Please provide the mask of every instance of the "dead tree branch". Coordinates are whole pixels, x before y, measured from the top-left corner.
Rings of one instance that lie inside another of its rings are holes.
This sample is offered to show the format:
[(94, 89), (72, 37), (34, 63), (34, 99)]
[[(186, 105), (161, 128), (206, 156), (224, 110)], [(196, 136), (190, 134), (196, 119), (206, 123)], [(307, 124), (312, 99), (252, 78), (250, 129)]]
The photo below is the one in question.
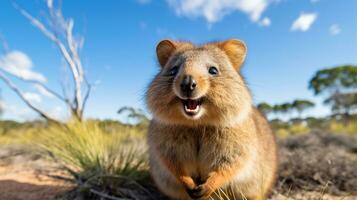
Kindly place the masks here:
[(40, 116), (47, 120), (51, 122), (55, 122), (58, 123), (58, 121), (47, 114), (38, 108), (34, 105), (26, 98), (25, 98), (24, 94), (11, 80), (7, 78), (5, 74), (0, 71), (0, 79), (2, 79), (8, 86), (9, 87), (26, 103), (26, 105), (39, 114), (40, 114)]
[[(74, 20), (71, 18), (66, 19), (63, 15), (60, 7), (56, 7), (53, 0), (47, 0), (47, 7), (49, 15), (49, 23), (43, 23), (40, 19), (36, 18), (27, 11), (19, 6), (18, 4), (14, 3), (14, 7), (35, 27), (46, 37), (57, 46), (61, 55), (66, 62), (70, 72), (73, 83), (73, 95), (60, 94), (50, 88), (42, 82), (37, 80), (27, 80), (22, 77), (13, 75), (23, 81), (37, 85), (41, 87), (47, 92), (66, 104), (70, 110), (72, 116), (82, 121), (84, 109), (92, 90), (92, 85), (87, 81), (79, 52), (83, 45), (84, 40), (82, 37), (76, 38), (73, 33), (74, 27)], [(16, 85), (13, 84), (6, 74), (1, 72), (1, 79), (5, 81), (6, 84), (20, 96), (30, 108), (37, 112), (46, 119), (50, 119), (48, 115), (33, 105), (28, 99), (24, 98), (23, 94)], [(3, 47), (7, 49), (7, 45)]]

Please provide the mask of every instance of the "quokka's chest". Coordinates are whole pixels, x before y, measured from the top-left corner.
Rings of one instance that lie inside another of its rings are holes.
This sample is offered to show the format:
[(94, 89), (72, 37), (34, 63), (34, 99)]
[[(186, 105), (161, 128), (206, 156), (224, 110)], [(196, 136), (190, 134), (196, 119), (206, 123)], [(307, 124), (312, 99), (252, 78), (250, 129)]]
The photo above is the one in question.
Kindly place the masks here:
[(227, 130), (219, 130), (211, 128), (211, 129), (206, 128), (204, 129), (187, 129), (176, 131), (170, 130), (166, 130), (169, 132), (161, 132), (155, 134), (162, 135), (159, 140), (154, 141), (161, 151), (168, 155), (184, 161), (200, 162), (204, 161), (213, 160), (218, 157), (224, 155), (234, 154), (238, 154), (241, 148), (242, 144), (240, 144), (239, 139), (231, 131)]
[(182, 164), (186, 172), (195, 177), (206, 177), (212, 169), (222, 164), (236, 160), (241, 154), (242, 147), (238, 139), (232, 131), (227, 129), (219, 130), (212, 128), (198, 129), (182, 129), (165, 128), (161, 129), (149, 129), (149, 144), (150, 148), (155, 148), (155, 151), (159, 153), (164, 160), (170, 160), (174, 162)]
[(211, 170), (219, 165), (224, 164), (228, 164), (235, 161), (239, 158), (242, 153), (242, 145), (236, 137), (232, 137), (231, 138), (232, 134), (228, 134), (222, 135), (224, 133), (218, 131), (212, 132), (207, 133), (207, 131), (200, 134), (196, 132), (196, 135), (186, 135), (176, 136), (176, 138), (172, 140), (172, 147), (167, 149), (179, 163), (184, 163), (184, 167), (187, 172), (194, 176), (206, 177)]

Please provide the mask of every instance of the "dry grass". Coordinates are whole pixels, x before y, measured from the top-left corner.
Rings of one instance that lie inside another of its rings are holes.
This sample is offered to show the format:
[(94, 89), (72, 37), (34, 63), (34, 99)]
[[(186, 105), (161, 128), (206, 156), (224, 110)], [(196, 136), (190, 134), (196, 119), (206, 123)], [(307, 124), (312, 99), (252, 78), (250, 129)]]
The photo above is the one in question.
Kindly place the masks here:
[(72, 175), (79, 187), (71, 193), (84, 197), (86, 199), (99, 199), (106, 195), (132, 199), (138, 199), (138, 196), (143, 197), (150, 196), (151, 193), (149, 188), (153, 188), (151, 181), (148, 182), (149, 177), (145, 146), (143, 135), (135, 137), (130, 132), (108, 133), (96, 122), (86, 122), (80, 123), (76, 122), (72, 122), (65, 125), (54, 125), (41, 132), (34, 141), (37, 146), (49, 153), (50, 156), (62, 163), (64, 168)]
[[(36, 128), (20, 129), (24, 132), (13, 135), (4, 135), (0, 137), (0, 141), (10, 143), (27, 143), (34, 144), (57, 162), (61, 163), (64, 168), (72, 175), (72, 179), (79, 187), (59, 199), (141, 199), (166, 199), (156, 189), (149, 175), (146, 155), (143, 128), (137, 129), (133, 127), (112, 124), (108, 127), (98, 122), (90, 121), (82, 123), (72, 122), (63, 126), (56, 125)], [(270, 199), (333, 199), (332, 196), (344, 197), (345, 200), (350, 198), (344, 196), (357, 196), (357, 169), (357, 137), (350, 135), (325, 133), (317, 131), (307, 134), (299, 134), (279, 139), (280, 151), (280, 170), (277, 184)], [(224, 192), (218, 191), (221, 200), (227, 199)]]
[[(156, 191), (149, 177), (145, 143), (142, 128), (129, 125), (124, 125), (116, 123), (104, 123), (97, 121), (91, 121), (81, 122), (73, 121), (62, 125), (54, 124), (38, 128), (20, 128), (21, 131), (0, 135), (0, 141), (4, 144), (14, 145), (35, 146), (38, 152), (61, 165), (60, 169), (68, 172), (72, 177), (71, 181), (77, 184), (79, 187), (65, 198), (69, 198), (72, 195), (85, 197), (85, 199), (102, 199), (101, 194), (112, 194), (113, 196), (132, 199), (137, 199), (139, 195), (141, 200), (148, 196), (152, 196), (149, 191), (154, 190)], [(68, 177), (56, 177), (66, 179)], [(160, 196), (159, 192), (156, 196)]]

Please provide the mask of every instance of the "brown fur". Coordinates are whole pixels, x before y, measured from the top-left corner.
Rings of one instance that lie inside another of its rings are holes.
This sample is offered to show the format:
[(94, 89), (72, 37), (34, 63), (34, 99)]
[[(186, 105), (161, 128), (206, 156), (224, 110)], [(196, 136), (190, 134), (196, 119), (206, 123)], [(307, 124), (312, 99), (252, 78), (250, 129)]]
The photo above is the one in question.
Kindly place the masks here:
[[(191, 199), (189, 193), (199, 194), (200, 199), (206, 199), (210, 196), (214, 198), (219, 189), (225, 190), (230, 198), (265, 199), (274, 182), (277, 165), (276, 148), (274, 137), (266, 120), (252, 104), (250, 93), (239, 72), (246, 53), (246, 46), (240, 40), (230, 40), (198, 46), (188, 43), (163, 40), (157, 47), (157, 56), (162, 69), (149, 86), (147, 93), (147, 104), (154, 116), (149, 128), (148, 137), (151, 173), (160, 190), (172, 199)], [(191, 75), (197, 82), (197, 88), (193, 94), (194, 98), (205, 97), (201, 108), (200, 115), (196, 118), (191, 118), (184, 115), (179, 86), (185, 75)], [(219, 74), (213, 77), (207, 72), (210, 65), (219, 68)], [(174, 66), (180, 66), (177, 76), (167, 76), (168, 71)]]

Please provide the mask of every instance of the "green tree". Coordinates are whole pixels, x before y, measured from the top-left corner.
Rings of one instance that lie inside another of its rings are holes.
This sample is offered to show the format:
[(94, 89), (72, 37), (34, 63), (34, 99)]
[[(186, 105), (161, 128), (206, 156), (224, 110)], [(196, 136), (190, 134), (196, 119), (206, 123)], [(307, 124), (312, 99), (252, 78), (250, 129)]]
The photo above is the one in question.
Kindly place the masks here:
[(357, 66), (349, 65), (345, 65), (332, 68), (324, 69), (317, 71), (315, 75), (312, 78), (309, 83), (309, 89), (313, 90), (315, 95), (319, 95), (326, 94), (327, 96), (324, 103), (331, 106), (332, 113), (344, 116), (345, 121), (348, 122), (351, 111), (356, 108), (357, 102), (353, 99), (356, 95), (357, 91)]
[(353, 89), (357, 89), (357, 66), (347, 65), (343, 66), (341, 66), (333, 68), (318, 70), (316, 73), (310, 81), (309, 84), (309, 88), (313, 90), (315, 95), (318, 95), (325, 92), (332, 92), (330, 93), (342, 92), (345, 90)]
[(348, 120), (349, 117), (351, 112), (355, 110), (357, 110), (357, 93), (355, 92), (350, 92), (348, 93), (336, 93), (331, 96), (324, 101), (324, 103), (331, 106), (332, 112), (336, 115), (337, 113), (337, 115), (342, 113), (344, 118)]
[(269, 104), (265, 102), (262, 102), (258, 104), (257, 107), (260, 111), (261, 112), (266, 116), (267, 116), (271, 113), (273, 112), (273, 106), (272, 106)]
[(279, 106), (280, 110), (280, 112), (284, 113), (285, 114), (289, 113), (292, 109), (292, 104), (290, 103), (284, 103)]
[(292, 109), (295, 109), (298, 113), (299, 114), (299, 118), (301, 118), (302, 113), (308, 109), (312, 108), (316, 105), (314, 103), (308, 100), (304, 100), (296, 99), (298, 100), (294, 100), (292, 104)]
[(288, 103), (278, 104), (273, 106), (273, 112), (276, 114), (283, 114), (285, 115), (290, 113), (292, 109), (292, 104), (287, 102)]

